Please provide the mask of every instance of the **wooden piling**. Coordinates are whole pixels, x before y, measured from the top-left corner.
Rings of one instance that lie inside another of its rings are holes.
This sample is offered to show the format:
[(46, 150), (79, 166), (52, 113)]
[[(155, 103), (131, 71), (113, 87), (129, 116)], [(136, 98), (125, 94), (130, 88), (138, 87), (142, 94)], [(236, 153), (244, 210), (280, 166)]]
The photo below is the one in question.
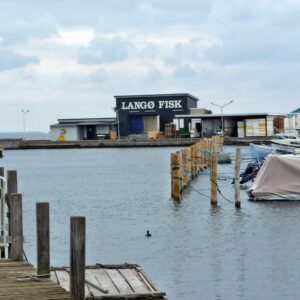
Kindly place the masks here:
[(236, 154), (235, 171), (235, 178), (234, 182), (235, 188), (235, 206), (236, 208), (240, 208), (241, 204), (240, 199), (240, 169), (241, 155), (241, 151), (240, 147), (237, 147), (236, 150)]
[[(4, 235), (4, 220), (6, 216), (5, 217), (4, 210), (4, 203), (3, 199), (4, 195), (4, 181), (2, 180), (0, 180), (0, 205), (1, 213), (0, 217), (1, 223), (0, 225), (1, 229), (0, 235)], [(5, 173), (4, 172), (4, 168), (2, 167), (0, 167), (0, 176), (3, 177), (4, 177)]]
[(181, 165), (182, 161), (181, 154), (178, 152), (171, 154), (172, 172), (172, 198), (177, 201), (180, 201), (181, 199), (182, 185), (182, 177)]
[(195, 145), (194, 145), (190, 147), (191, 155), (191, 176), (193, 179), (196, 175), (196, 149)]
[(212, 150), (211, 153), (210, 158), (211, 156), (211, 205), (217, 205), (218, 184), (218, 156), (216, 151), (215, 150), (216, 147), (213, 143), (211, 149)]
[(46, 278), (50, 277), (50, 241), (49, 218), (49, 203), (36, 203), (37, 237), (37, 274), (42, 275)]
[(18, 192), (17, 183), (17, 171), (15, 170), (8, 170), (7, 173), (7, 194), (17, 193)]
[(186, 148), (184, 148), (181, 150), (182, 156), (182, 176), (183, 188), (187, 188), (189, 180), (188, 167), (188, 153)]
[(186, 148), (187, 150), (187, 168), (188, 180), (188, 184), (190, 183), (192, 176), (192, 163), (191, 152), (191, 148), (190, 147)]
[(70, 300), (85, 300), (85, 223), (86, 225), (85, 217), (71, 217), (70, 222)]
[(22, 208), (22, 195), (20, 194), (9, 194), (10, 211), (10, 215), (11, 237), (11, 259), (15, 261), (22, 261), (23, 259), (23, 231)]

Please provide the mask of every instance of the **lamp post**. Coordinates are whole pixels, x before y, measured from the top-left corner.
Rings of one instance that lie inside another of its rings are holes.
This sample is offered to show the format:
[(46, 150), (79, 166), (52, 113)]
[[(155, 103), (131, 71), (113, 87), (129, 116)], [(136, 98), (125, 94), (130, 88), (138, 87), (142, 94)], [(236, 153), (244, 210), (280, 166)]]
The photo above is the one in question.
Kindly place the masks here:
[(118, 135), (118, 140), (120, 140), (120, 129), (119, 122), (120, 124), (119, 119), (119, 110), (122, 108), (117, 109), (117, 107), (113, 107), (112, 109), (116, 112), (117, 117), (117, 121)]
[(225, 104), (221, 105), (211, 102), (209, 102), (213, 105), (217, 106), (221, 108), (221, 117), (222, 129), (222, 133), (224, 133), (224, 124), (223, 109), (224, 107), (232, 103), (233, 101), (232, 99), (231, 101)]
[(24, 110), (26, 109), (22, 109), (21, 111), (22, 113), (23, 119), (22, 117), (23, 121), (23, 140), (25, 140), (26, 128), (26, 113), (27, 115), (30, 111), (30, 109)]

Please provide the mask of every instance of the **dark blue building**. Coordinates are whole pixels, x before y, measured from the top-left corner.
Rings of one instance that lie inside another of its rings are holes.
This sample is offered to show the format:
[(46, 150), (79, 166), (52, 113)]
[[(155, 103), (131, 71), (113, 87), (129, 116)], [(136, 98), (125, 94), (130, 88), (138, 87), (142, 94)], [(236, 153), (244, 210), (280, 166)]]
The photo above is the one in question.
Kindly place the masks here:
[(129, 134), (139, 134), (146, 133), (150, 131), (164, 131), (165, 125), (167, 123), (172, 123), (175, 115), (182, 114), (189, 114), (191, 108), (197, 108), (197, 104), (198, 98), (186, 93), (180, 94), (165, 94), (143, 95), (131, 95), (115, 96), (117, 117), (119, 125), (120, 136), (126, 136)]

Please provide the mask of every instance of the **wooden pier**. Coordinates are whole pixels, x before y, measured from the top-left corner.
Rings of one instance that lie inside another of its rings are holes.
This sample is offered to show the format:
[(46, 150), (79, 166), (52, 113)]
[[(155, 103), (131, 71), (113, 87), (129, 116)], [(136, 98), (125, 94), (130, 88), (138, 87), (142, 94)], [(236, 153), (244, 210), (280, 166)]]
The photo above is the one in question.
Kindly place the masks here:
[(16, 261), (1, 259), (0, 262), (0, 300), (5, 300), (55, 300), (70, 299), (70, 294), (65, 290), (49, 278), (35, 277), (34, 274), (37, 274), (37, 270), (33, 266), (27, 262), (23, 261)]
[(50, 220), (49, 203), (43, 202), (36, 203), (37, 255), (37, 270), (25, 260), (23, 245), (24, 240), (23, 229), (22, 194), (18, 194), (17, 177), (17, 172), (13, 170), (7, 171), (8, 176), (4, 177), (4, 168), (0, 167), (0, 269), (0, 300), (59, 300), (63, 299), (78, 300), (106, 299), (123, 300), (127, 299), (148, 300), (167, 299), (166, 294), (156, 287), (138, 265), (97, 265), (90, 267), (85, 267), (85, 232), (86, 222), (83, 216), (70, 216), (70, 263), (68, 267), (60, 268), (50, 268)]

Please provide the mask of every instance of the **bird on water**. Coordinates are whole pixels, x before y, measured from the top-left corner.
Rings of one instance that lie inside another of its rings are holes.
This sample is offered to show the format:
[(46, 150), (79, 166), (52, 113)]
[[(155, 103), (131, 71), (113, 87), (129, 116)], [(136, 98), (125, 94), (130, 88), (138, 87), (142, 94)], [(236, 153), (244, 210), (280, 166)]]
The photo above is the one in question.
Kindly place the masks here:
[(147, 237), (151, 237), (152, 235), (149, 231), (148, 229), (145, 236)]

